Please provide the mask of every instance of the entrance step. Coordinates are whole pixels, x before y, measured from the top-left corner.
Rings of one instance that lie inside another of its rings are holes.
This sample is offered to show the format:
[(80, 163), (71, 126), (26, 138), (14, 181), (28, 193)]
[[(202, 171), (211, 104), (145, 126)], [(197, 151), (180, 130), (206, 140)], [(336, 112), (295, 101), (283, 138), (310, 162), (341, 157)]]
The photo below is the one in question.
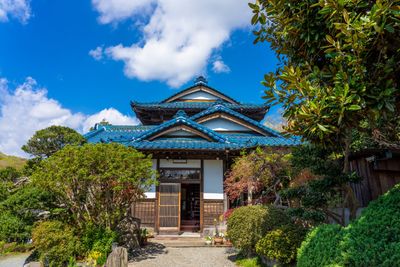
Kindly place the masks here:
[(171, 235), (169, 236), (163, 235), (161, 236), (159, 235), (154, 238), (147, 240), (151, 243), (156, 243), (164, 245), (166, 247), (202, 247), (207, 246), (203, 238), (199, 237), (183, 236), (179, 235), (179, 236), (175, 235), (175, 236)]

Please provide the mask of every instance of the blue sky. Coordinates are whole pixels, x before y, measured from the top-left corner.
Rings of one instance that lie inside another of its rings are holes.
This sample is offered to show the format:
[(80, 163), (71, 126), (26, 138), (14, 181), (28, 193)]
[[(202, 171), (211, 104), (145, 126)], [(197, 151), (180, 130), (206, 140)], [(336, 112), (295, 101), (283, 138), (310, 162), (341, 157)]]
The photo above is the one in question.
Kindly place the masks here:
[[(21, 155), (18, 147), (36, 128), (23, 129), (27, 135), (14, 142), (4, 141), (17, 133), (19, 129), (10, 129), (10, 121), (32, 119), (25, 115), (20, 118), (10, 112), (11, 108), (23, 104), (25, 98), (31, 108), (50, 113), (52, 108), (60, 111), (58, 116), (41, 117), (37, 127), (52, 123), (64, 124), (84, 132), (89, 117), (93, 116), (90, 122), (99, 118), (101, 111), (112, 108), (114, 112), (108, 120), (127, 123), (134, 120), (129, 104), (129, 100), (146, 101), (162, 100), (178, 90), (193, 84), (194, 77), (200, 74), (206, 75), (210, 85), (243, 102), (261, 103), (262, 89), (260, 83), (264, 73), (275, 70), (278, 61), (266, 43), (254, 46), (249, 21), (251, 14), (245, 2), (239, 4), (234, 0), (222, 0), (216, 4), (212, 1), (187, 1), (190, 6), (177, 7), (173, 0), (137, 0), (134, 5), (131, 0), (76, 0), (62, 1), (40, 0), (24, 1), (17, 6), (11, 6), (13, 2), (0, 0), (0, 77), (3, 81), (3, 95), (0, 99), (0, 127), (9, 134), (0, 135), (0, 151)], [(15, 93), (19, 89), (28, 95), (22, 96)], [(22, 113), (32, 113), (27, 107)], [(181, 8), (190, 14), (182, 15)], [(102, 112), (103, 117), (108, 117), (108, 112)], [(37, 98), (38, 104), (32, 101)], [(273, 108), (272, 115), (277, 112)]]

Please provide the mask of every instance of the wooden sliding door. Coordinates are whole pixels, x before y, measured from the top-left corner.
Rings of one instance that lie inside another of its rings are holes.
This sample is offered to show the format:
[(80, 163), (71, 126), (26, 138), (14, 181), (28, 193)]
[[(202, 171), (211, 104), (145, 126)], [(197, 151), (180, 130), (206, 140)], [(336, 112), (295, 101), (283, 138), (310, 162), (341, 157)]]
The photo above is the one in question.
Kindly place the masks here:
[(175, 231), (175, 230), (179, 231), (180, 227), (180, 191), (181, 187), (180, 183), (160, 183), (159, 188), (159, 226), (160, 230), (171, 230)]

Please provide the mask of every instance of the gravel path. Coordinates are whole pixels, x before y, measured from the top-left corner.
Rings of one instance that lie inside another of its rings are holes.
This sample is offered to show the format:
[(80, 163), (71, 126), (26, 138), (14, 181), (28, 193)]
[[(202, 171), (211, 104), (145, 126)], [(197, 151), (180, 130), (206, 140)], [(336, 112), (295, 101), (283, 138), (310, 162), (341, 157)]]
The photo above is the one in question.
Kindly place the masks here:
[(216, 247), (165, 247), (161, 245), (160, 246), (148, 248), (146, 252), (144, 252), (137, 256), (129, 263), (129, 267), (234, 267), (235, 265), (232, 260), (234, 259), (236, 252), (230, 248)]
[(0, 258), (0, 267), (21, 267), (23, 266), (26, 259), (29, 255), (29, 253), (23, 253), (25, 254), (21, 254), (2, 256)]

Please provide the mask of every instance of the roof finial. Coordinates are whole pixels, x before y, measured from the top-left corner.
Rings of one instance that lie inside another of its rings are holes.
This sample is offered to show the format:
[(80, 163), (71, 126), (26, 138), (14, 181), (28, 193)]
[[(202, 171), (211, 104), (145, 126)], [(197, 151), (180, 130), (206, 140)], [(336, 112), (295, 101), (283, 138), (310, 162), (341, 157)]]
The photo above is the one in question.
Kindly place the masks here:
[(195, 79), (195, 85), (207, 84), (208, 82), (206, 78), (203, 76), (201, 75)]
[(184, 110), (178, 110), (176, 114), (175, 113), (174, 118), (183, 117), (187, 118), (188, 117)]

